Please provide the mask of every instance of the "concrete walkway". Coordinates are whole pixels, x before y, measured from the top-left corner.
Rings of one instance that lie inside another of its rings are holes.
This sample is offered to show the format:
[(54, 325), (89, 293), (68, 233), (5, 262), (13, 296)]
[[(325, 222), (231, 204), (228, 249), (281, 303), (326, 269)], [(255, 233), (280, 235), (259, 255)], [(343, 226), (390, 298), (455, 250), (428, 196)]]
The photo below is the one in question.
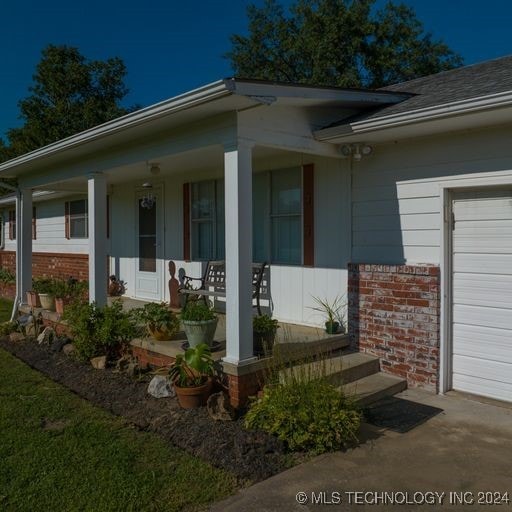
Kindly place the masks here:
[[(512, 406), (483, 402), (458, 394), (438, 396), (415, 390), (410, 390), (397, 395), (401, 398), (441, 409), (435, 416), (404, 434), (385, 429), (371, 429), (366, 433), (368, 440), (356, 449), (321, 456), (244, 490), (222, 502), (214, 505), (211, 510), (218, 512), (314, 511), (323, 507), (321, 503), (333, 510), (473, 510), (483, 508), (487, 510), (512, 510), (512, 503), (480, 507), (477, 503), (480, 491), (507, 492), (512, 501)], [(483, 499), (499, 499), (497, 495), (481, 495)], [(384, 496), (380, 491), (389, 491)]]

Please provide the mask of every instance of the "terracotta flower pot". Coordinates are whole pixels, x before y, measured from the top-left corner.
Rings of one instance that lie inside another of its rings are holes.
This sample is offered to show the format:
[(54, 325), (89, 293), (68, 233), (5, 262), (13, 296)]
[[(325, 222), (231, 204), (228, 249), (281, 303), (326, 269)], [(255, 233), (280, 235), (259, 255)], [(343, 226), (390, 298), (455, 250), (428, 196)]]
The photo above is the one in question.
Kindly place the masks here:
[(176, 332), (170, 330), (165, 328), (161, 329), (158, 328), (154, 326), (148, 325), (147, 327), (148, 331), (153, 338), (159, 341), (167, 341), (171, 340), (176, 333)]
[(212, 380), (208, 379), (203, 385), (195, 387), (180, 387), (175, 382), (174, 386), (180, 406), (185, 409), (196, 408), (206, 405), (207, 400), (211, 393), (212, 385)]
[(28, 291), (27, 294), (27, 302), (30, 307), (40, 307), (40, 304), (38, 299), (38, 295), (36, 292), (32, 291)]
[(63, 315), (65, 306), (68, 303), (62, 298), (55, 298), (55, 310), (58, 314)]

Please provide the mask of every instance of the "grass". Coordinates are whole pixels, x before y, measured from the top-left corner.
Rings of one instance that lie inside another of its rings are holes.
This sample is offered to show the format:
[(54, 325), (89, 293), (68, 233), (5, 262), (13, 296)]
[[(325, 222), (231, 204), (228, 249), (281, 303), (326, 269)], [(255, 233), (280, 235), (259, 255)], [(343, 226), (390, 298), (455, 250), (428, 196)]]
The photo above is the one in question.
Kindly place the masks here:
[(3, 322), (7, 321), (10, 319), (12, 310), (13, 302), (9, 300), (4, 298), (0, 298), (0, 323)]
[[(165, 443), (153, 434), (137, 431), (123, 420), (95, 407), (27, 366), (0, 348), (0, 510), (4, 511), (102, 511), (161, 511), (202, 510), (210, 503), (234, 492), (236, 484), (233, 476)], [(4, 301), (0, 301), (0, 312), (4, 310)]]

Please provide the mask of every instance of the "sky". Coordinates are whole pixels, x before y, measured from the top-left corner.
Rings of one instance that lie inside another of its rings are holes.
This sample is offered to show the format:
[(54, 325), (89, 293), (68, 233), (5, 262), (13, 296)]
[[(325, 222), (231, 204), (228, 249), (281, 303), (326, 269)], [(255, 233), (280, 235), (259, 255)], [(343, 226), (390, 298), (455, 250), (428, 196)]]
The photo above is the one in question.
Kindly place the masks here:
[[(0, 19), (0, 137), (5, 137), (6, 129), (21, 125), (17, 103), (21, 99), (28, 96), (34, 70), (41, 57), (41, 50), (48, 44), (76, 46), (88, 59), (105, 59), (116, 56), (121, 57), (129, 70), (126, 83), (130, 90), (124, 104), (146, 106), (233, 74), (228, 60), (222, 57), (230, 48), (229, 36), (234, 33), (245, 34), (247, 30), (246, 8), (251, 2), (261, 6), (263, 0), (232, 0), (228, 1), (202, 0), (187, 1), (163, 0), (72, 0), (26, 0), (22, 1), (2, 0)], [(466, 65), (512, 53), (512, 2), (504, 0), (401, 0), (415, 9), (418, 17), (435, 38), (444, 40), (452, 49), (462, 55)], [(292, 0), (281, 0), (286, 6)], [(385, 0), (377, 0), (381, 6)]]

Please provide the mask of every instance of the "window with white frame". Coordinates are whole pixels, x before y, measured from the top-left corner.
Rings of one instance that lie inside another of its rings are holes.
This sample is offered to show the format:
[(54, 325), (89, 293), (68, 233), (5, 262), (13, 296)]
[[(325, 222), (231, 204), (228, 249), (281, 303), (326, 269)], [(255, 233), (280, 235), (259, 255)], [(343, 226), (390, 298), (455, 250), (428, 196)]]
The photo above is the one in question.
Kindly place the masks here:
[(197, 260), (204, 260), (223, 259), (225, 254), (224, 239), (224, 189), (222, 180), (209, 180), (191, 184), (191, 249), (192, 259)]
[(79, 200), (69, 201), (67, 209), (68, 209), (69, 238), (88, 238), (88, 217), (87, 200)]
[(271, 262), (279, 264), (301, 265), (302, 261), (302, 176), (300, 167), (271, 172), (271, 206), (270, 210), (271, 230)]

